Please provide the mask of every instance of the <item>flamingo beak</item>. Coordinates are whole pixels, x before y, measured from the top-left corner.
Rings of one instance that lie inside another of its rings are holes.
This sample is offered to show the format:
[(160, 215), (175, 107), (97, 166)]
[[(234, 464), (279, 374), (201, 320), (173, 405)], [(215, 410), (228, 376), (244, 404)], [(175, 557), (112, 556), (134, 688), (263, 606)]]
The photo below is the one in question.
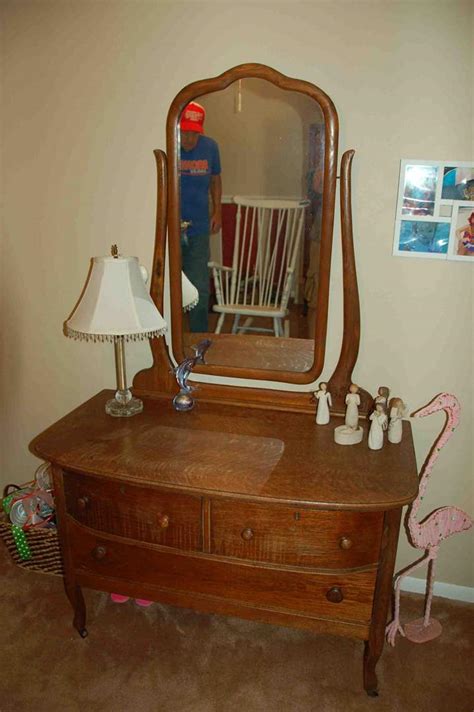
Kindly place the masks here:
[(436, 412), (441, 409), (437, 401), (438, 399), (437, 397), (425, 406), (418, 409), (411, 414), (411, 417), (417, 417), (415, 418), (424, 417)]
[(434, 397), (430, 403), (412, 413), (411, 417), (423, 417), (438, 412), (443, 411), (454, 420), (454, 428), (459, 421), (459, 416), (460, 406), (456, 397), (448, 393), (441, 393)]

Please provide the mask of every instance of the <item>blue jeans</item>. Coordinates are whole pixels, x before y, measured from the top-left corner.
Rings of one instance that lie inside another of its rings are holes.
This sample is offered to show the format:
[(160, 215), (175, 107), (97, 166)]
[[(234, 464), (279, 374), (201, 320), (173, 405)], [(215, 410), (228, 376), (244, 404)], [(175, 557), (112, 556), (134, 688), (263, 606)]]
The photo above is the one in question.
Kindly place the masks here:
[(184, 273), (197, 289), (199, 294), (199, 302), (189, 313), (190, 332), (208, 332), (209, 287), (209, 272), (208, 263), (210, 255), (209, 240), (209, 234), (204, 235), (192, 236), (187, 238), (187, 244), (181, 243), (182, 255), (182, 264)]

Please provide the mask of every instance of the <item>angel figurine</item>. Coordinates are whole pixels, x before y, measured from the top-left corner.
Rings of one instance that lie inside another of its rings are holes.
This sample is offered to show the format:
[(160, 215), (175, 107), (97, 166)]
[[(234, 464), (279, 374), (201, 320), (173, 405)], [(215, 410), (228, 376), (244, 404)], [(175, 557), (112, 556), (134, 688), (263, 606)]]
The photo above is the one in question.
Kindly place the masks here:
[(370, 416), (369, 418), (371, 422), (368, 439), (368, 445), (370, 449), (375, 450), (381, 449), (383, 445), (383, 431), (387, 429), (388, 419), (383, 404), (380, 402), (376, 404), (374, 412)]
[(372, 408), (370, 414), (375, 411), (375, 408), (378, 403), (381, 403), (383, 406), (386, 413), (388, 408), (389, 388), (385, 386), (380, 386), (378, 389), (377, 394), (374, 399)]
[(392, 443), (400, 443), (402, 439), (402, 419), (406, 411), (406, 407), (401, 398), (396, 397), (390, 400), (389, 424), (388, 427), (388, 440)]
[(340, 445), (356, 445), (362, 441), (364, 431), (359, 424), (359, 409), (360, 403), (359, 386), (352, 382), (349, 388), (349, 392), (346, 396), (346, 416), (344, 421), (344, 425), (340, 425), (334, 429), (334, 440)]
[(345, 424), (335, 428), (334, 433), (334, 438), (335, 442), (341, 445), (354, 445), (360, 443), (363, 437), (363, 429), (359, 424), (359, 406), (361, 401), (359, 393), (359, 388), (356, 384), (352, 383), (349, 388), (349, 392), (345, 398), (346, 409), (345, 420)]
[(359, 388), (356, 384), (352, 383), (349, 388), (349, 392), (346, 396), (345, 401), (346, 407), (345, 426), (353, 430), (357, 430), (359, 421), (358, 408), (360, 404)]
[(319, 385), (319, 390), (314, 393), (314, 399), (317, 401), (316, 424), (323, 425), (330, 423), (330, 415), (329, 408), (332, 404), (331, 394), (327, 389), (327, 383), (322, 381)]

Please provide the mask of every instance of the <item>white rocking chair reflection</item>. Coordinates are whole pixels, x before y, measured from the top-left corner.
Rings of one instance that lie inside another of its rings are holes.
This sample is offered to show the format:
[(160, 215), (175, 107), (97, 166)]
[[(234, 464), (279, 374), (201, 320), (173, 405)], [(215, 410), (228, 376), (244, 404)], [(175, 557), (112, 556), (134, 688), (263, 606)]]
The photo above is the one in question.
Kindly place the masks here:
[[(219, 314), (215, 332), (220, 334), (226, 314), (235, 316), (231, 333), (254, 331), (273, 333), (276, 337), (289, 336), (288, 304), (292, 293), (304, 227), (305, 210), (310, 202), (306, 200), (257, 198), (235, 196), (233, 200), (237, 205), (235, 233), (232, 268), (210, 262), (214, 283), (217, 303), (212, 309)], [(266, 317), (272, 320), (272, 328), (251, 325), (255, 317)], [(240, 317), (246, 317), (245, 322), (240, 326)]]

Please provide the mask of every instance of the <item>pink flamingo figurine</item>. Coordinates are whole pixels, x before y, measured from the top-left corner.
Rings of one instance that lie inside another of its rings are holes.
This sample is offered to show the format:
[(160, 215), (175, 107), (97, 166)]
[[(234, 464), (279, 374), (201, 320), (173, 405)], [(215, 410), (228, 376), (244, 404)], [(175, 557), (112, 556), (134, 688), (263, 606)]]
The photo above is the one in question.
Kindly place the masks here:
[[(413, 642), (422, 643), (433, 639), (440, 635), (442, 628), (438, 621), (430, 618), (431, 603), (436, 559), (441, 541), (453, 534), (470, 529), (473, 523), (471, 518), (463, 511), (453, 506), (436, 509), (420, 523), (415, 519), (425, 492), (429, 477), (441, 450), (452, 435), (459, 422), (460, 405), (456, 397), (445, 392), (437, 396), (426, 406), (413, 413), (413, 417), (424, 417), (444, 409), (447, 415), (447, 421), (441, 433), (433, 445), (422, 469), (418, 495), (412, 504), (407, 515), (407, 524), (412, 545), (417, 548), (425, 550), (424, 556), (405, 569), (396, 577), (395, 590), (394, 618), (386, 627), (387, 640), (393, 647), (398, 632)], [(400, 587), (401, 581), (408, 573), (425, 564), (428, 564), (428, 583), (424, 617), (407, 624), (402, 628), (399, 617)]]

